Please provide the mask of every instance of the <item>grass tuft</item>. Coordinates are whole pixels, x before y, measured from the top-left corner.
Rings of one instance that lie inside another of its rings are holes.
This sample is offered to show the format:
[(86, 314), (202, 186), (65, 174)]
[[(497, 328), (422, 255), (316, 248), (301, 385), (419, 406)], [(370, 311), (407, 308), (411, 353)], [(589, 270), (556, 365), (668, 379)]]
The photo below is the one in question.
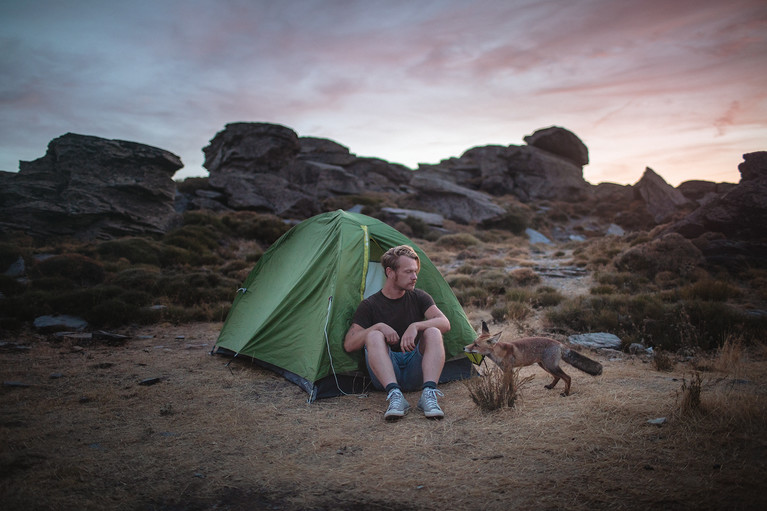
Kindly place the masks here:
[(486, 367), (485, 371), (476, 377), (464, 381), (473, 402), (483, 411), (488, 412), (497, 410), (504, 407), (513, 408), (520, 398), (520, 391), (523, 386), (533, 379), (532, 375), (521, 379), (517, 369), (505, 371), (496, 366)]

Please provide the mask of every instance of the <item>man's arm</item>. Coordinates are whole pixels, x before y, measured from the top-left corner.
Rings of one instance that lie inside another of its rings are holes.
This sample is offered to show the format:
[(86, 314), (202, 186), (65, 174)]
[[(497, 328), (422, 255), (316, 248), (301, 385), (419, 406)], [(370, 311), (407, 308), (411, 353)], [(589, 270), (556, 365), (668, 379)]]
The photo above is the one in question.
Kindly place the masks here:
[(438, 329), (443, 335), (450, 330), (451, 326), (448, 319), (436, 305), (432, 305), (426, 311), (424, 315), (425, 319), (422, 321), (412, 323), (407, 329), (403, 335), (400, 345), (403, 351), (412, 351), (415, 347), (415, 340), (419, 332), (433, 327)]
[(435, 305), (433, 305), (426, 310), (425, 315), (426, 320), (419, 323), (422, 323), (417, 329), (420, 331), (430, 327), (436, 327), (444, 335), (452, 328), (448, 319), (440, 309)]
[(395, 330), (385, 323), (378, 323), (366, 329), (353, 322), (345, 337), (344, 342), (344, 349), (347, 353), (359, 350), (365, 345), (365, 340), (368, 334), (372, 331), (380, 331), (388, 345), (394, 345), (399, 341), (399, 337)]

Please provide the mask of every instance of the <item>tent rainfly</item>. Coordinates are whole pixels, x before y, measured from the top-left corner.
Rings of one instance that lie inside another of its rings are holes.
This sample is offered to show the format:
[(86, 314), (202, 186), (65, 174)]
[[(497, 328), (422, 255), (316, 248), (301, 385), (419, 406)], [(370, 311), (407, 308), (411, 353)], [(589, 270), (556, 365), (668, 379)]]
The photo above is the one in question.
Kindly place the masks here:
[(422, 261), (417, 287), (430, 293), (451, 324), (451, 329), (444, 337), (447, 361), (440, 382), (450, 381), (471, 376), (471, 361), (461, 349), (477, 337), (457, 299), (439, 271), (418, 246), (391, 226), (365, 215), (337, 210), (307, 219), (290, 229), (263, 254), (239, 289), (212, 352), (250, 357), (259, 364), (274, 370), (302, 388), (309, 394), (309, 400), (366, 391), (369, 383), (362, 352), (348, 353), (343, 349), (343, 340), (357, 306), (362, 299), (381, 289), (385, 276), (379, 261), (384, 252), (394, 246), (406, 244), (414, 248)]

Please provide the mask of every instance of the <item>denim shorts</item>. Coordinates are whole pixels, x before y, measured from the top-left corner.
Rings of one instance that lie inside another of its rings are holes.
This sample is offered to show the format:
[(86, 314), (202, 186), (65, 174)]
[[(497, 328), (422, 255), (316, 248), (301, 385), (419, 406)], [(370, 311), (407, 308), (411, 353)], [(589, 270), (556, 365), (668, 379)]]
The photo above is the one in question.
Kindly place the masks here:
[[(409, 352), (394, 352), (389, 347), (389, 353), (396, 379), (403, 391), (413, 391), (420, 390), (423, 384), (422, 359), (422, 355), (418, 346), (414, 350)], [(366, 365), (374, 387), (379, 390), (384, 390), (384, 388), (378, 380), (371, 369), (368, 360), (367, 348), (365, 348), (365, 357)]]

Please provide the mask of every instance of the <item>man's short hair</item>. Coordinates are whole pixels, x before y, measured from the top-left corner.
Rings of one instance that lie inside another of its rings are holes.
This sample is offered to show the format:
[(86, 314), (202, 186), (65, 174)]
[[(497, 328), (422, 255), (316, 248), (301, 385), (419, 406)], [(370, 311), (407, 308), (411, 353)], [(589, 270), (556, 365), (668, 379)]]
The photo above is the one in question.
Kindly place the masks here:
[(405, 245), (399, 245), (391, 248), (384, 253), (381, 259), (381, 263), (384, 269), (390, 268), (396, 271), (399, 266), (399, 259), (401, 256), (405, 256), (415, 260), (417, 264), (418, 271), (420, 271), (420, 258), (411, 246)]

